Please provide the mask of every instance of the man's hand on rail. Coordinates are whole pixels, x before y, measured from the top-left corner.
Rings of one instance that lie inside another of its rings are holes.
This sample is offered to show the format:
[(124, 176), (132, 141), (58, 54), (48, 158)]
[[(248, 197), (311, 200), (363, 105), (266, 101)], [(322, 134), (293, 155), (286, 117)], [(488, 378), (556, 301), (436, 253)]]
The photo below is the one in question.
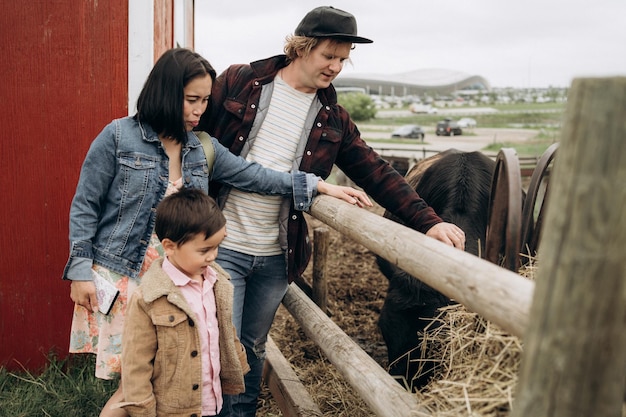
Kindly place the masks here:
[(446, 244), (462, 250), (464, 250), (465, 246), (465, 234), (461, 228), (451, 223), (447, 223), (443, 222), (437, 224), (427, 231), (426, 235), (430, 237), (434, 238)]

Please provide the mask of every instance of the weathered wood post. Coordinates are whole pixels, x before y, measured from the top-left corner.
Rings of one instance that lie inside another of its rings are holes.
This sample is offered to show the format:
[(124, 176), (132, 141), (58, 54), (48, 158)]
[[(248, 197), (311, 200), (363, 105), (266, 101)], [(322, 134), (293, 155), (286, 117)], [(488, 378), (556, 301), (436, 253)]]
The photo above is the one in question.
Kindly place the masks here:
[(312, 299), (315, 303), (322, 311), (327, 312), (327, 284), (326, 269), (329, 235), (329, 230), (325, 227), (319, 227), (314, 229), (314, 244), (312, 280)]
[(529, 322), (524, 338), (525, 344), (516, 396), (512, 416), (593, 417), (621, 416), (626, 376), (626, 87), (626, 77), (612, 78), (578, 79), (573, 82), (568, 99), (559, 152), (551, 179), (550, 202), (547, 210), (542, 240), (538, 252), (539, 268)]

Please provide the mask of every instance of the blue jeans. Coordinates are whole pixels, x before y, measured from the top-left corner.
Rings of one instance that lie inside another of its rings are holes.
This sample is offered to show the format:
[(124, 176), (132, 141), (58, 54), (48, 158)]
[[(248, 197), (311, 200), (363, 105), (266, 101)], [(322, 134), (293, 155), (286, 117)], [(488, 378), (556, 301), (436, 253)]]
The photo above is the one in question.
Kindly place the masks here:
[(266, 353), (265, 349), (268, 335), (276, 312), (287, 290), (286, 264), (284, 255), (280, 255), (264, 257), (249, 255), (220, 247), (216, 262), (231, 275), (231, 281), (234, 287), (233, 321), (239, 338), (246, 349), (247, 357), (251, 370), (245, 377), (245, 393), (233, 396), (224, 396), (224, 405), (219, 417), (248, 417), (255, 416), (258, 396), (259, 396), (263, 369)]

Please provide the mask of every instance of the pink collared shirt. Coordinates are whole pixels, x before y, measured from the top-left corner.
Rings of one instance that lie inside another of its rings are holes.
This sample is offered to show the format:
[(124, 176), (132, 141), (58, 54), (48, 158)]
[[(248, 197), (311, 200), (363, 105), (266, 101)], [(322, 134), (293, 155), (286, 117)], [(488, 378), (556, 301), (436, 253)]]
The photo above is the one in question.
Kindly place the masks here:
[(211, 267), (207, 267), (204, 275), (204, 279), (202, 284), (192, 280), (179, 270), (165, 257), (163, 264), (163, 270), (180, 290), (196, 316), (196, 326), (199, 332), (201, 345), (202, 375), (202, 415), (217, 415), (223, 404), (220, 377), (219, 332), (216, 312), (216, 303), (213, 288), (217, 278), (217, 274)]

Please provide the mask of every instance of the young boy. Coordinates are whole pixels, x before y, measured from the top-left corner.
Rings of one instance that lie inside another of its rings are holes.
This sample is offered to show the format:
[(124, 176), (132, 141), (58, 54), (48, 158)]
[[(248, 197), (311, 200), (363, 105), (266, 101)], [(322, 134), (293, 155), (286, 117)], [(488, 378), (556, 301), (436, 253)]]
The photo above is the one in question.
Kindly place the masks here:
[(133, 416), (215, 416), (222, 409), (222, 394), (233, 395), (244, 391), (244, 375), (249, 369), (244, 350), (237, 337), (232, 321), (233, 290), (228, 274), (215, 263), (219, 245), (226, 235), (226, 220), (214, 200), (199, 189), (182, 189), (163, 200), (157, 207), (155, 229), (166, 256), (155, 261), (143, 277), (140, 285), (129, 302), (122, 338), (122, 381), (124, 402), (117, 404)]

